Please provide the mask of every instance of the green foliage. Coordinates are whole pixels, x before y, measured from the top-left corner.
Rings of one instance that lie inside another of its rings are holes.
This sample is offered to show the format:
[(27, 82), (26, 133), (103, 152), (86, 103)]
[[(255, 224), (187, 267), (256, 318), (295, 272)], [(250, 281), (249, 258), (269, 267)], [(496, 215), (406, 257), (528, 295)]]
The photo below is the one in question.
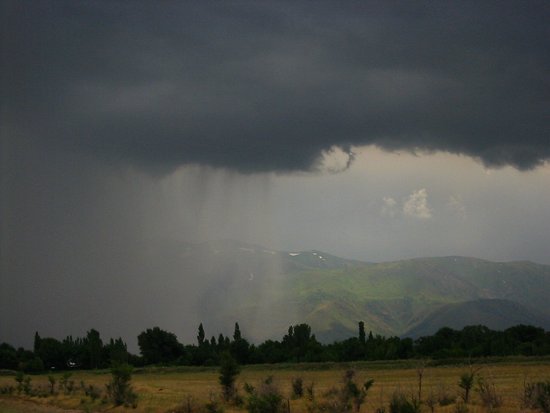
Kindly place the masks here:
[(66, 367), (66, 363), (65, 350), (63, 344), (59, 340), (52, 338), (42, 338), (38, 340), (37, 345), (38, 347), (36, 355), (43, 361), (45, 367), (48, 369), (54, 368), (58, 370)]
[(163, 330), (158, 327), (155, 327), (139, 334), (138, 339), (138, 344), (142, 355), (146, 362), (150, 364), (175, 362), (178, 358), (182, 356), (184, 352), (184, 348), (182, 344), (178, 342), (177, 337), (172, 333)]
[(247, 340), (243, 339), (244, 338), (240, 338), (230, 343), (230, 351), (233, 356), (239, 363), (244, 364), (248, 362), (250, 357), (251, 347)]
[(359, 333), (358, 335), (359, 341), (363, 346), (366, 342), (365, 325), (363, 321), (361, 321), (358, 323)]
[(325, 394), (325, 399), (319, 402), (312, 400), (307, 410), (312, 413), (317, 412), (342, 413), (355, 411), (359, 413), (361, 406), (365, 401), (368, 391), (375, 381), (370, 379), (360, 386), (354, 381), (355, 371), (349, 370), (344, 374), (341, 386), (329, 389)]
[(48, 375), (48, 380), (50, 387), (50, 393), (51, 395), (55, 394), (55, 390), (56, 378), (53, 376), (52, 375)]
[(11, 395), (15, 392), (16, 388), (10, 385), (3, 385), (5, 386), (0, 386), (0, 395)]
[(248, 413), (280, 413), (284, 412), (283, 397), (276, 386), (274, 385), (272, 377), (267, 377), (257, 389), (254, 387), (249, 385), (244, 388), (248, 395), (246, 406)]
[(467, 372), (461, 374), (458, 385), (462, 390), (461, 397), (464, 402), (468, 404), (471, 391), (473, 387), (475, 379), (475, 371), (471, 369)]
[(73, 374), (70, 372), (64, 372), (62, 376), (59, 381), (59, 387), (61, 391), (63, 391), (68, 394), (71, 390), (73, 386), (72, 386), (70, 378)]
[(23, 378), (22, 385), (22, 389), (24, 394), (26, 395), (30, 395), (32, 391), (31, 381), (31, 377), (30, 376), (26, 376)]
[(86, 341), (86, 349), (88, 354), (89, 366), (93, 369), (97, 369), (101, 364), (101, 356), (103, 345), (102, 341), (100, 337), (100, 333), (94, 329), (92, 329), (87, 332)]
[(292, 361), (301, 362), (315, 360), (317, 355), (322, 351), (322, 346), (316, 339), (315, 335), (311, 335), (311, 328), (308, 324), (302, 323), (289, 327), (288, 334), (283, 337), (282, 346), (286, 351)]
[(237, 341), (242, 339), (242, 337), (240, 329), (238, 322), (236, 322), (235, 325), (233, 337), (234, 341)]
[(205, 332), (202, 323), (199, 324), (198, 331), (197, 340), (199, 348), (205, 344)]
[(222, 388), (222, 392), (223, 396), (226, 401), (233, 399), (236, 393), (235, 384), (236, 378), (240, 371), (239, 365), (235, 360), (229, 353), (226, 352), (222, 354), (219, 381)]
[(10, 369), (14, 370), (18, 368), (17, 367), (19, 362), (17, 354), (15, 348), (7, 343), (0, 343), (0, 369)]
[[(58, 371), (75, 368), (84, 369), (107, 366), (108, 361), (142, 366), (147, 364), (190, 365), (216, 365), (220, 363), (222, 353), (227, 352), (240, 364), (329, 361), (334, 362), (365, 360), (391, 360), (396, 359), (452, 357), (458, 359), (468, 357), (470, 347), (475, 354), (485, 356), (500, 354), (550, 354), (550, 333), (536, 327), (520, 325), (503, 331), (494, 331), (482, 326), (468, 326), (459, 331), (444, 327), (432, 336), (422, 337), (414, 342), (410, 338), (386, 337), (370, 333), (365, 337), (364, 325), (359, 322), (359, 337), (352, 337), (346, 340), (324, 345), (318, 342), (309, 325), (304, 323), (291, 326), (281, 341), (268, 340), (258, 346), (252, 345), (242, 337), (238, 323), (235, 324), (234, 341), (220, 334), (217, 339), (205, 340), (202, 324), (198, 330), (202, 345), (181, 345), (174, 334), (155, 327), (142, 332), (137, 338), (142, 357), (129, 354), (122, 339), (111, 340), (103, 346), (99, 333), (92, 328), (84, 338), (73, 339), (70, 335), (61, 342), (53, 338), (35, 336), (36, 353), (20, 348), (16, 349), (6, 343), (0, 344), (0, 369), (15, 369), (27, 372), (38, 372), (54, 368)], [(462, 390), (461, 398), (468, 403), (475, 380), (473, 376), (465, 373), (458, 383)], [(421, 377), (419, 377), (419, 399), (421, 399)]]
[(101, 396), (101, 390), (97, 387), (93, 385), (89, 384), (91, 385), (86, 386), (84, 390), (86, 396), (90, 397), (92, 401), (93, 402), (100, 398)]
[(26, 362), (21, 363), (20, 366), (25, 372), (30, 373), (38, 373), (44, 371), (44, 364), (41, 358), (37, 357), (35, 357), (30, 360)]
[(17, 393), (20, 394), (23, 390), (23, 381), (25, 380), (25, 376), (23, 372), (22, 371), (18, 371), (14, 379), (16, 381), (17, 385), (16, 384)]
[(131, 406), (135, 408), (137, 405), (137, 395), (133, 390), (131, 386), (131, 382), (132, 366), (121, 363), (119, 364), (114, 364), (111, 368), (111, 381), (106, 385), (107, 395), (111, 402), (116, 406), (123, 405), (127, 407)]
[(110, 339), (110, 343), (104, 347), (109, 356), (110, 363), (127, 363), (129, 358), (129, 353), (128, 355), (127, 347), (122, 338), (115, 339), (117, 340)]

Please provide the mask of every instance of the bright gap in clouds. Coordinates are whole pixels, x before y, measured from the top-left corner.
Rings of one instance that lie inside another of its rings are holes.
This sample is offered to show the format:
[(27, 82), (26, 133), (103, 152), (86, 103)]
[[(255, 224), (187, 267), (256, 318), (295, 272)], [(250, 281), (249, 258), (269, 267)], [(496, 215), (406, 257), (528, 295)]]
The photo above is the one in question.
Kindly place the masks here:
[(487, 169), (480, 163), (470, 158), (446, 153), (417, 154), (407, 153), (389, 153), (373, 147), (354, 148), (355, 160), (350, 168), (338, 174), (326, 175), (277, 176), (272, 182), (272, 193), (276, 238), (282, 241), (279, 247), (289, 249), (319, 249), (343, 256), (371, 261), (381, 261), (423, 256), (462, 255), (497, 260), (530, 260), (550, 264), (545, 248), (549, 241), (550, 213), (545, 206), (550, 203), (550, 189), (547, 183), (550, 176), (550, 165), (546, 164), (532, 171), (520, 172), (512, 168)]

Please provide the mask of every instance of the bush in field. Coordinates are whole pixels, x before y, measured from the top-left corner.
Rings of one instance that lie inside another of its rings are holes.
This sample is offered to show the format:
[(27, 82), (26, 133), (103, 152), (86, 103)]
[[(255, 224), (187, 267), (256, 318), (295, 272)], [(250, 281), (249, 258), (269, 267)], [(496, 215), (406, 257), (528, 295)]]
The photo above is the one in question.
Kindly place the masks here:
[(22, 371), (18, 371), (14, 379), (16, 381), (17, 385), (16, 384), (17, 393), (20, 394), (23, 390), (23, 382), (25, 378), (25, 376), (23, 372)]
[(10, 385), (5, 385), (0, 387), (0, 395), (11, 395), (14, 393), (15, 389), (16, 388)]
[(283, 402), (283, 397), (276, 386), (274, 385), (272, 376), (263, 381), (257, 390), (253, 385), (245, 384), (245, 390), (248, 394), (246, 406), (248, 413), (281, 413), (284, 411)]
[(236, 393), (235, 383), (237, 375), (239, 374), (240, 370), (239, 366), (233, 357), (227, 352), (224, 352), (221, 357), (221, 363), (219, 381), (222, 388), (223, 397), (225, 401), (229, 401), (235, 397)]
[(50, 393), (51, 395), (55, 394), (55, 388), (56, 380), (54, 376), (50, 375), (48, 375), (48, 380), (50, 387)]
[(303, 380), (301, 377), (297, 377), (292, 380), (292, 397), (298, 399), (298, 398), (302, 398), (304, 394)]
[(114, 364), (111, 370), (112, 379), (106, 386), (107, 394), (110, 401), (117, 406), (123, 405), (127, 407), (131, 406), (135, 408), (137, 405), (137, 395), (133, 390), (131, 386), (131, 380), (132, 366), (122, 363), (118, 364)]
[(313, 381), (308, 385), (307, 385), (305, 389), (306, 399), (311, 402), (313, 402), (315, 398), (315, 393), (314, 386), (315, 388), (315, 384)]
[(325, 399), (320, 402), (313, 401), (307, 409), (311, 412), (319, 412), (342, 413), (354, 411), (359, 412), (361, 406), (364, 402), (368, 391), (373, 384), (374, 380), (369, 380), (360, 386), (354, 381), (355, 371), (349, 370), (345, 372), (341, 387), (334, 387), (325, 393)]
[(14, 378), (17, 384), (16, 388), (18, 394), (21, 394), (22, 392), (26, 395), (30, 395), (32, 391), (31, 378), (31, 377), (25, 375), (22, 371), (18, 371), (16, 374), (15, 378)]
[(59, 387), (60, 391), (64, 391), (67, 395), (70, 391), (69, 389), (74, 387), (70, 384), (71, 380), (69, 380), (72, 375), (73, 374), (69, 372), (65, 372), (59, 380)]
[(90, 385), (84, 387), (84, 391), (85, 395), (89, 397), (92, 401), (93, 402), (101, 397), (101, 390), (95, 386), (90, 384)]
[(395, 392), (392, 396), (389, 407), (389, 413), (421, 413), (421, 402), (414, 397), (408, 398), (403, 394), (399, 392)]
[(437, 396), (437, 400), (440, 406), (444, 407), (455, 403), (456, 401), (456, 396), (449, 393), (447, 386), (443, 385), (440, 385), (438, 389)]
[(435, 411), (435, 407), (436, 407), (438, 403), (436, 394), (431, 390), (428, 396), (424, 401), (424, 402), (428, 408), (429, 408), (431, 413), (434, 413)]
[(458, 385), (462, 390), (461, 398), (465, 403), (469, 403), (469, 397), (475, 381), (475, 372), (470, 369), (470, 371), (463, 373), (460, 377)]
[(533, 382), (524, 384), (524, 392), (522, 398), (522, 402), (523, 406), (532, 409), (536, 409), (544, 413), (550, 413), (550, 380), (542, 382)]
[(476, 390), (480, 397), (483, 406), (490, 411), (492, 411), (497, 408), (501, 406), (503, 402), (501, 396), (497, 394), (496, 388), (494, 383), (483, 378), (484, 377), (479, 377), (477, 383)]

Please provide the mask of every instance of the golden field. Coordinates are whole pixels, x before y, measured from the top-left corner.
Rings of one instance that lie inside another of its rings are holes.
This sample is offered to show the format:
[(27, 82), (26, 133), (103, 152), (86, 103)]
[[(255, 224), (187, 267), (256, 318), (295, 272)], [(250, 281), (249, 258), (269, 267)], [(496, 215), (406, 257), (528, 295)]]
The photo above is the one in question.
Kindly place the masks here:
[[(187, 405), (188, 401), (196, 405), (202, 405), (211, 400), (220, 400), (220, 388), (218, 382), (218, 372), (216, 368), (182, 368), (137, 369), (132, 378), (133, 387), (139, 396), (137, 409), (114, 407), (98, 400), (93, 403), (79, 388), (81, 381), (101, 388), (103, 393), (110, 376), (109, 371), (75, 371), (71, 377), (78, 391), (71, 395), (59, 394), (47, 397), (33, 397), (13, 394), (0, 396), (0, 413), (84, 411), (134, 412), (170, 412), (180, 405)], [(404, 362), (329, 364), (319, 364), (260, 366), (244, 366), (237, 380), (238, 392), (245, 397), (243, 386), (245, 382), (256, 385), (269, 376), (273, 376), (273, 381), (288, 401), (291, 412), (306, 413), (306, 400), (291, 398), (291, 381), (300, 376), (306, 386), (313, 382), (316, 397), (319, 401), (328, 389), (341, 383), (344, 372), (352, 367), (356, 372), (356, 380), (359, 384), (371, 378), (375, 381), (360, 411), (364, 413), (373, 412), (384, 405), (387, 412), (390, 397), (396, 390), (408, 395), (418, 395), (418, 373), (421, 369), (421, 363), (413, 361)], [(474, 365), (478, 375), (494, 383), (498, 395), (502, 397), (504, 403), (497, 411), (503, 413), (515, 413), (523, 411), (520, 403), (525, 381), (550, 380), (550, 359), (526, 359)], [(422, 397), (425, 401), (431, 394), (445, 393), (455, 396), (461, 391), (458, 386), (459, 376), (470, 368), (466, 365), (423, 367)], [(469, 413), (485, 412), (477, 393), (473, 390)], [(49, 387), (47, 375), (32, 375), (32, 388), (41, 387), (45, 389)], [(0, 386), (15, 385), (14, 376), (0, 376)], [(225, 413), (246, 412), (245, 408), (224, 404)], [(436, 406), (434, 412), (455, 412), (456, 406), (452, 404), (444, 407)], [(425, 404), (422, 411), (430, 412)], [(56, 373), (56, 379), (60, 378), (62, 374)]]

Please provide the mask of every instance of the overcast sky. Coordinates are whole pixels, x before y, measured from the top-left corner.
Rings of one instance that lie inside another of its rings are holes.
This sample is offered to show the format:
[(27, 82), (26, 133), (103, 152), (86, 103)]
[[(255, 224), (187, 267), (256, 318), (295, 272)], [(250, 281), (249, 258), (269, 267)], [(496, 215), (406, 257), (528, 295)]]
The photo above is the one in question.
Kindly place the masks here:
[[(530, 260), (550, 265), (550, 104), (550, 8), (547, 1), (532, 1), (388, 2), (253, 2), (1, 1), (1, 210), (0, 339), (25, 344), (36, 329), (52, 335), (77, 334), (93, 326), (114, 335), (121, 329), (108, 312), (124, 312), (125, 335), (155, 324), (155, 319), (136, 321), (129, 304), (146, 294), (128, 283), (149, 278), (170, 285), (178, 275), (160, 264), (152, 275), (144, 261), (156, 259), (151, 251), (167, 242), (231, 238), (282, 250), (318, 250), (371, 262), (423, 256), (464, 255), (496, 260)], [(60, 320), (54, 314), (73, 314)]]

